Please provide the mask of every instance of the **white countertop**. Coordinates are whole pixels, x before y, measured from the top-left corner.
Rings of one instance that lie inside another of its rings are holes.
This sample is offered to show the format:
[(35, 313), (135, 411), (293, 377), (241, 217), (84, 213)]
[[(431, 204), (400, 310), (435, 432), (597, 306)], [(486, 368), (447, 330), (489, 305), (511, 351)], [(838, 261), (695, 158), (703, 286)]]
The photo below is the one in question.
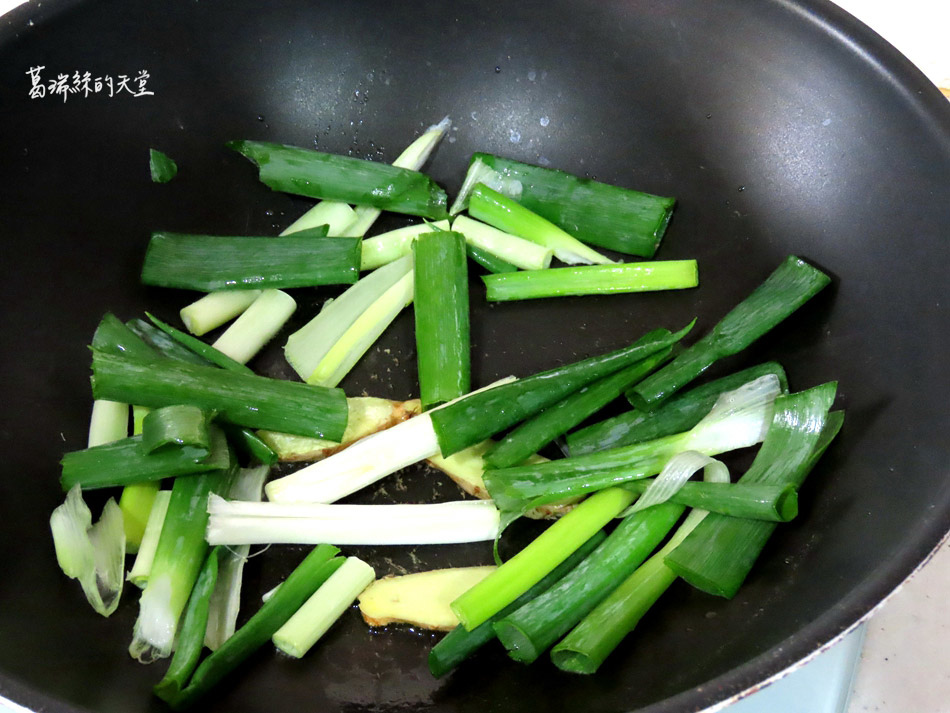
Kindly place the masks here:
[[(848, 713), (950, 713), (950, 609), (944, 604), (950, 590), (950, 542), (945, 541), (928, 563), (919, 570), (875, 612), (868, 623), (866, 637)], [(838, 4), (873, 28), (912, 61), (950, 97), (950, 0), (837, 0)], [(790, 701), (786, 710), (773, 709), (770, 713), (807, 713)], [(0, 14), (20, 4), (20, 0), (0, 0)], [(26, 710), (0, 700), (0, 713)]]

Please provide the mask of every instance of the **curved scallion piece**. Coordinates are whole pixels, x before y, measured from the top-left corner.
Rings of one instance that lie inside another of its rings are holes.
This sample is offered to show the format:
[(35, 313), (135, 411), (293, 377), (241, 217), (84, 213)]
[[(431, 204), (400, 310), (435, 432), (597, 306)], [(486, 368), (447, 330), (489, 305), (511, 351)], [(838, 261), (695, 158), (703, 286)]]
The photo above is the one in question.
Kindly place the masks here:
[(420, 397), (423, 411), (469, 393), (471, 380), (468, 275), (464, 235), (449, 231), (437, 231), (419, 235), (414, 244), (414, 312)]
[(106, 617), (112, 614), (118, 607), (124, 580), (125, 538), (121, 512), (112, 497), (107, 501), (99, 521), (93, 526), (90, 511), (83, 500), (80, 486), (76, 485), (69, 489), (65, 502), (54, 510), (50, 518), (50, 527), (58, 563), (63, 572), (72, 579), (78, 579), (88, 602), (96, 612)]
[(313, 198), (334, 200), (434, 219), (447, 218), (447, 198), (445, 192), (424, 174), (382, 163), (273, 143), (250, 141), (231, 141), (226, 146), (243, 155), (259, 167), (260, 180), (272, 189)]
[(634, 387), (630, 395), (636, 407), (648, 411), (655, 408), (721, 358), (735, 354), (748, 346), (795, 311), (830, 282), (829, 276), (795, 256), (789, 256), (752, 294), (735, 307), (706, 335), (681, 353), (669, 364)]
[(698, 273), (696, 260), (672, 260), (644, 263), (626, 263), (619, 265), (589, 265), (542, 269), (512, 273), (482, 275), (486, 287), (486, 296), (489, 301), (504, 301), (569, 296), (655, 291), (692, 288), (698, 286)]
[(178, 404), (151, 410), (143, 420), (142, 437), (141, 442), (144, 452), (150, 454), (163, 449), (187, 446), (210, 453), (211, 445), (209, 426), (209, 414), (194, 406)]
[[(769, 432), (751, 467), (740, 479), (740, 483), (791, 485), (799, 487), (840, 428), (844, 417), (841, 413), (829, 412), (836, 390), (834, 382), (776, 399), (775, 413)], [(776, 526), (773, 522), (746, 520), (719, 514), (710, 514), (665, 560), (666, 565), (692, 585), (709, 593), (731, 598), (745, 579)]]
[(787, 379), (781, 366), (775, 362), (769, 362), (729, 375), (690, 390), (674, 397), (654, 411), (644, 412), (635, 409), (568, 434), (566, 438), (569, 454), (576, 456), (653, 439), (689, 430), (707, 414), (721, 394), (767, 374), (774, 374), (779, 380), (782, 393), (788, 393)]

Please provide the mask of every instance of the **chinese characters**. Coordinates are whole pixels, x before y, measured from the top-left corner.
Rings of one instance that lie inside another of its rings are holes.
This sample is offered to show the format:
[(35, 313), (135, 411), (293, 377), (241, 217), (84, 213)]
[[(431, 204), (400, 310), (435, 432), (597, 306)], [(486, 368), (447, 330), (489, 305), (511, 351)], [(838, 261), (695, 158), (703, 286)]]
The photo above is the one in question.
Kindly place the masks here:
[(44, 78), (43, 73), (45, 66), (32, 66), (26, 73), (30, 79), (29, 98), (34, 99), (52, 98), (61, 97), (64, 103), (72, 96), (84, 98), (100, 94), (112, 97), (125, 93), (133, 97), (151, 96), (155, 93), (147, 89), (147, 82), (150, 76), (147, 70), (141, 70), (135, 75), (120, 74), (114, 77), (112, 75), (94, 76), (88, 71), (81, 72), (77, 70), (72, 73), (59, 73), (53, 78)]

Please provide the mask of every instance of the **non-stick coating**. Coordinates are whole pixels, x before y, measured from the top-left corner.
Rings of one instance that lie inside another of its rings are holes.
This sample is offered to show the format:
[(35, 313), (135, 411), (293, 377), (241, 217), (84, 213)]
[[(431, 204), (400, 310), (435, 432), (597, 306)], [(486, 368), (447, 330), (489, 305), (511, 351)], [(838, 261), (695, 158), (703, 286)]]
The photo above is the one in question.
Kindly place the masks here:
[[(680, 293), (567, 299), (486, 306), (477, 279), (473, 281), (474, 381), (479, 385), (621, 346), (651, 327), (678, 328), (697, 315), (701, 334), (792, 252), (832, 273), (835, 284), (724, 370), (775, 357), (787, 367), (793, 389), (839, 380), (839, 406), (848, 409), (844, 431), (802, 490), (802, 516), (778, 532), (734, 601), (715, 599), (678, 582), (595, 677), (562, 675), (544, 660), (527, 669), (487, 650), (444, 681), (430, 678), (425, 662), (432, 635), (404, 630), (370, 632), (352, 610), (317, 649), (298, 663), (263, 650), (208, 703), (208, 710), (381, 711), (689, 711), (736, 693), (801, 658), (851, 625), (896, 586), (950, 529), (947, 375), (950, 237), (950, 107), (916, 70), (875, 35), (826, 2), (664, 0), (616, 2), (255, 2), (250, 0), (45, 2), (19, 8), (0, 26), (0, 147), (2, 407), (0, 411), (0, 693), (46, 711), (161, 711), (150, 691), (164, 665), (139, 666), (124, 652), (138, 606), (130, 590), (116, 615), (105, 621), (85, 605), (78, 586), (57, 570), (46, 522), (58, 500), (57, 461), (63, 451), (83, 447), (90, 402), (86, 343), (106, 310), (128, 319), (149, 308), (170, 319), (194, 295), (141, 287), (136, 277), (150, 229), (227, 234), (273, 234), (306, 208), (307, 202), (268, 191), (245, 161), (222, 146), (229, 138), (267, 139), (389, 161), (425, 126), (449, 114), (455, 125), (428, 169), (451, 192), (458, 188), (470, 153), (486, 150), (677, 198), (678, 207), (658, 258), (698, 258), (702, 286)], [(405, 313), (345, 383), (348, 392), (407, 397), (415, 392), (411, 314)], [(147, 95), (29, 96), (31, 67), (48, 79), (75, 72), (116, 76), (148, 71)], [(386, 572), (487, 561), (485, 546), (353, 551)], [(359, 499), (378, 502), (453, 498), (454, 486), (416, 468)], [(274, 548), (249, 563), (247, 609), (303, 556), (300, 548)], [(149, 182), (148, 148), (159, 148), (179, 161), (180, 176), (165, 186)], [(299, 325), (333, 290), (300, 291)], [(253, 365), (265, 373), (288, 375), (277, 345)]]

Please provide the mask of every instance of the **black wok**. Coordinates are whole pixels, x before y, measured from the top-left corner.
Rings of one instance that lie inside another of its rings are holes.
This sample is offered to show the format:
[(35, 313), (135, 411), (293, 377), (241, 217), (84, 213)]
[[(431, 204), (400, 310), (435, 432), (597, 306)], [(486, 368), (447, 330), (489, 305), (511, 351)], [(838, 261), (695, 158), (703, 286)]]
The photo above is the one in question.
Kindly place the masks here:
[[(0, 216), (0, 315), (2, 394), (0, 417), (0, 694), (39, 710), (128, 712), (163, 709), (149, 694), (163, 666), (138, 666), (124, 652), (137, 608), (132, 591), (108, 621), (88, 609), (77, 586), (57, 571), (46, 522), (58, 501), (57, 462), (63, 451), (83, 447), (89, 407), (87, 341), (105, 310), (130, 319), (148, 308), (168, 318), (194, 295), (142, 287), (136, 275), (152, 228), (226, 234), (272, 234), (305, 209), (306, 202), (264, 189), (244, 160), (222, 147), (229, 138), (259, 138), (391, 160), (420, 129), (448, 114), (456, 126), (428, 169), (451, 193), (459, 186), (469, 154), (482, 149), (677, 198), (679, 205), (658, 257), (699, 259), (702, 286), (684, 293), (569, 299), (487, 307), (473, 290), (474, 375), (477, 384), (611, 349), (656, 326), (680, 327), (696, 315), (705, 331), (791, 252), (832, 273), (835, 285), (721, 371), (774, 357), (786, 366), (794, 389), (836, 379), (846, 427), (802, 491), (802, 515), (777, 533), (739, 595), (727, 603), (677, 583), (596, 677), (562, 675), (544, 661), (526, 669), (489, 650), (443, 681), (431, 680), (424, 664), (431, 635), (398, 629), (372, 635), (352, 611), (304, 661), (290, 662), (263, 650), (209, 702), (209, 710), (384, 711), (642, 710), (650, 713), (697, 710), (753, 685), (811, 652), (855, 623), (921, 562), (950, 527), (947, 376), (950, 239), (950, 106), (916, 69), (868, 29), (821, 0), (471, 3), (140, 1), (45, 2), (19, 7), (0, 25)], [(414, 391), (411, 315), (404, 314), (344, 385), (349, 391), (408, 398)], [(30, 97), (31, 67), (46, 81), (78, 71), (97, 76), (148, 73), (143, 97), (128, 91)], [(385, 571), (484, 562), (484, 546), (356, 551)], [(248, 608), (303, 556), (300, 548), (274, 548), (248, 565)], [(454, 489), (420, 468), (405, 473), (400, 500), (450, 498)], [(162, 187), (149, 182), (147, 148), (157, 147), (179, 160), (180, 176)], [(265, 373), (288, 375), (276, 346), (253, 365)], [(302, 293), (298, 324), (332, 291)], [(379, 491), (359, 496), (365, 501), (386, 501)]]

